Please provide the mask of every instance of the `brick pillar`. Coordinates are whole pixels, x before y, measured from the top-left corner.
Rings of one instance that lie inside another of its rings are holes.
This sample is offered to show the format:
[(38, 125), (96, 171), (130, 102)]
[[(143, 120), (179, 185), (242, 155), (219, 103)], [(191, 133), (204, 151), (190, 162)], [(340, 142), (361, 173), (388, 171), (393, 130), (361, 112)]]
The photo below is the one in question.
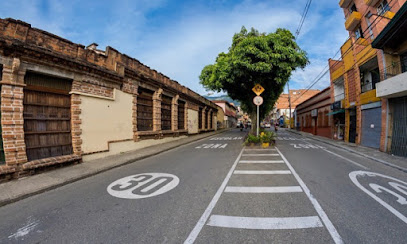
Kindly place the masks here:
[[(184, 129), (187, 130), (188, 130), (188, 102), (185, 103), (184, 114)], [(199, 131), (199, 128), (198, 129)]]
[(381, 128), (380, 147), (380, 151), (385, 152), (387, 152), (386, 143), (387, 129), (388, 131), (387, 122), (387, 113), (388, 115), (387, 107), (388, 99), (381, 99), (382, 104), (381, 123)]
[(20, 61), (18, 58), (14, 58), (11, 65), (3, 65), (3, 77), (1, 83), (2, 84), (1, 91), (1, 122), (3, 133), (3, 142), (6, 164), (8, 166), (16, 168), (17, 172), (20, 168), (20, 165), (27, 162), (26, 147), (24, 137), (23, 103), (24, 94), (23, 93), (25, 70), (20, 70)]
[(161, 110), (162, 92), (163, 90), (160, 88), (154, 93), (153, 98), (153, 131), (161, 131)]
[[(209, 109), (208, 112), (208, 116), (207, 121), (208, 129), (212, 129), (213, 127), (213, 125), (209, 122), (211, 121), (212, 109)], [(212, 122), (213, 124), (213, 120), (212, 118)]]
[[(82, 143), (81, 134), (82, 136), (81, 123), (81, 117), (80, 119), (81, 111), (81, 96), (78, 94), (71, 94), (71, 132), (72, 138), (73, 154), (78, 156), (82, 156), (82, 151), (81, 147)], [(72, 86), (72, 91), (80, 92), (80, 81), (75, 81), (74, 79)]]
[(178, 103), (179, 95), (177, 95), (172, 99), (171, 116), (172, 116), (171, 125), (172, 131), (177, 131), (178, 129)]
[(206, 108), (208, 107), (204, 106), (206, 107), (203, 107), (202, 112), (202, 120), (201, 118), (202, 122), (202, 130), (205, 130), (205, 116)]

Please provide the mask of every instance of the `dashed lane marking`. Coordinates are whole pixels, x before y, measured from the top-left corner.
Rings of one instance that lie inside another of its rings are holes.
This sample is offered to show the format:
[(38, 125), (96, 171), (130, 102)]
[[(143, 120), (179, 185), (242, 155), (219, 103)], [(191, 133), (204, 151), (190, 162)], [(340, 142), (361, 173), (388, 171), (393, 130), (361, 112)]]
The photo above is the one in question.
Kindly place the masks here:
[(262, 152), (271, 151), (277, 151), (274, 149), (244, 149), (244, 151), (264, 151)]
[(284, 163), (284, 161), (282, 160), (242, 160), (238, 162), (241, 163), (255, 163), (270, 164)]
[(241, 156), (279, 156), (279, 154), (244, 154)]
[(318, 214), (319, 215), (330, 234), (332, 238), (336, 244), (343, 244), (343, 242), (342, 238), (337, 231), (335, 227), (328, 217), (327, 215), (317, 200), (311, 193), (309, 189), (305, 184), (303, 180), (301, 179), (292, 166), (276, 146), (277, 153), (278, 152), (292, 173), (293, 175), (297, 180), (304, 191), (304, 192), (310, 200)]
[(244, 217), (230, 216), (216, 215), (212, 215), (209, 220), (208, 225), (212, 226), (233, 228), (252, 229), (301, 229), (308, 228), (323, 227), (323, 224), (318, 216), (296, 217), (271, 218), (261, 217)]
[(225, 192), (232, 193), (293, 193), (302, 192), (302, 188), (299, 186), (292, 186), (272, 187), (245, 187), (227, 186), (225, 190)]
[(291, 171), (287, 170), (268, 170), (270, 171), (264, 170), (236, 170), (235, 169), (234, 174), (251, 174), (268, 175), (278, 175), (291, 174)]

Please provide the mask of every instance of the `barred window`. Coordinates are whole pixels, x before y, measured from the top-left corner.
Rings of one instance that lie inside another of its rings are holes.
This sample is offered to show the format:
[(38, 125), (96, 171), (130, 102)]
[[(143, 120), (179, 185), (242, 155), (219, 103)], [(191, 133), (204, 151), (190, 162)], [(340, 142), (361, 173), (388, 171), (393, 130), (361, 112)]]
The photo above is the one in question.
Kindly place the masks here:
[(185, 128), (185, 102), (179, 100), (178, 103), (178, 129), (180, 130), (184, 130)]
[(202, 120), (202, 113), (203, 109), (201, 108), (199, 108), (198, 117), (198, 121), (199, 119), (198, 123), (199, 125), (199, 129), (203, 129), (202, 125), (203, 127)]
[(143, 88), (139, 88), (138, 93), (139, 91), (139, 95), (137, 97), (137, 130), (140, 131), (152, 131), (153, 129), (153, 96), (154, 92)]
[(164, 130), (171, 130), (171, 116), (172, 98), (168, 96), (163, 95), (162, 97), (161, 108), (161, 129)]

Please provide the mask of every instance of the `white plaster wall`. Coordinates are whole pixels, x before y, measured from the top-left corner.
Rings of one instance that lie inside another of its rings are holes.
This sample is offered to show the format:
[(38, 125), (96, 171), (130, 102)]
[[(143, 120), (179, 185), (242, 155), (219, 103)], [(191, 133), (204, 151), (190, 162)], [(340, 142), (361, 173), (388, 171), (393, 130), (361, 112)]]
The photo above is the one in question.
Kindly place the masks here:
[(82, 133), (81, 137), (82, 141), (82, 149), (84, 153), (106, 150), (108, 149), (108, 141), (131, 139), (133, 138), (132, 111), (133, 97), (132, 95), (115, 89), (114, 94), (114, 100), (109, 100), (102, 98), (81, 95), (81, 117), (82, 123), (81, 125)]
[(195, 134), (199, 132), (198, 127), (199, 126), (198, 119), (198, 111), (192, 110), (193, 109), (188, 109), (188, 134)]

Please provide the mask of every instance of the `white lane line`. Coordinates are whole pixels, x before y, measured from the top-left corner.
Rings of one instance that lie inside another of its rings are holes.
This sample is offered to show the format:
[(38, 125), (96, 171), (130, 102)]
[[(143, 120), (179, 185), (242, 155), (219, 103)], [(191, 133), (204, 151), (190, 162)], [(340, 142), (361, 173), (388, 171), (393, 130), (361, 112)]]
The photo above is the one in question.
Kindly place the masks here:
[(301, 229), (308, 228), (323, 227), (323, 224), (318, 216), (296, 217), (269, 218), (263, 217), (242, 217), (230, 216), (216, 215), (212, 215), (209, 220), (207, 225), (219, 227), (235, 228), (250, 229), (265, 229), (269, 230), (274, 229)]
[(226, 187), (225, 192), (234, 193), (291, 193), (302, 192), (302, 188), (299, 186), (293, 186), (273, 187), (245, 187), (230, 186)]
[(244, 154), (241, 156), (279, 156), (279, 154)]
[(239, 163), (284, 163), (284, 161), (282, 160), (243, 160), (239, 161)]
[(251, 174), (268, 175), (280, 175), (291, 174), (291, 171), (287, 170), (236, 170), (235, 169), (234, 174)]
[(191, 232), (188, 237), (185, 241), (184, 244), (189, 243), (193, 243), (196, 239), (205, 224), (209, 217), (213, 209), (218, 201), (234, 171), (243, 153), (244, 149), (245, 148), (243, 148), (225, 178), (218, 190), (211, 201), (192, 231)]
[(340, 155), (326, 149), (322, 149), (325, 151), (336, 156), (349, 162), (364, 169), (368, 170), (369, 168), (366, 167), (354, 161), (344, 157)]
[(341, 237), (321, 206), (318, 202), (316, 198), (312, 195), (310, 191), (303, 181), (299, 176), (291, 165), (285, 157), (276, 146), (276, 151), (280, 154), (282, 158), (285, 162), (292, 173), (299, 183), (302, 188), (303, 188), (304, 192), (310, 200), (326, 227), (335, 243), (338, 244), (342, 244), (343, 242), (342, 238)]

